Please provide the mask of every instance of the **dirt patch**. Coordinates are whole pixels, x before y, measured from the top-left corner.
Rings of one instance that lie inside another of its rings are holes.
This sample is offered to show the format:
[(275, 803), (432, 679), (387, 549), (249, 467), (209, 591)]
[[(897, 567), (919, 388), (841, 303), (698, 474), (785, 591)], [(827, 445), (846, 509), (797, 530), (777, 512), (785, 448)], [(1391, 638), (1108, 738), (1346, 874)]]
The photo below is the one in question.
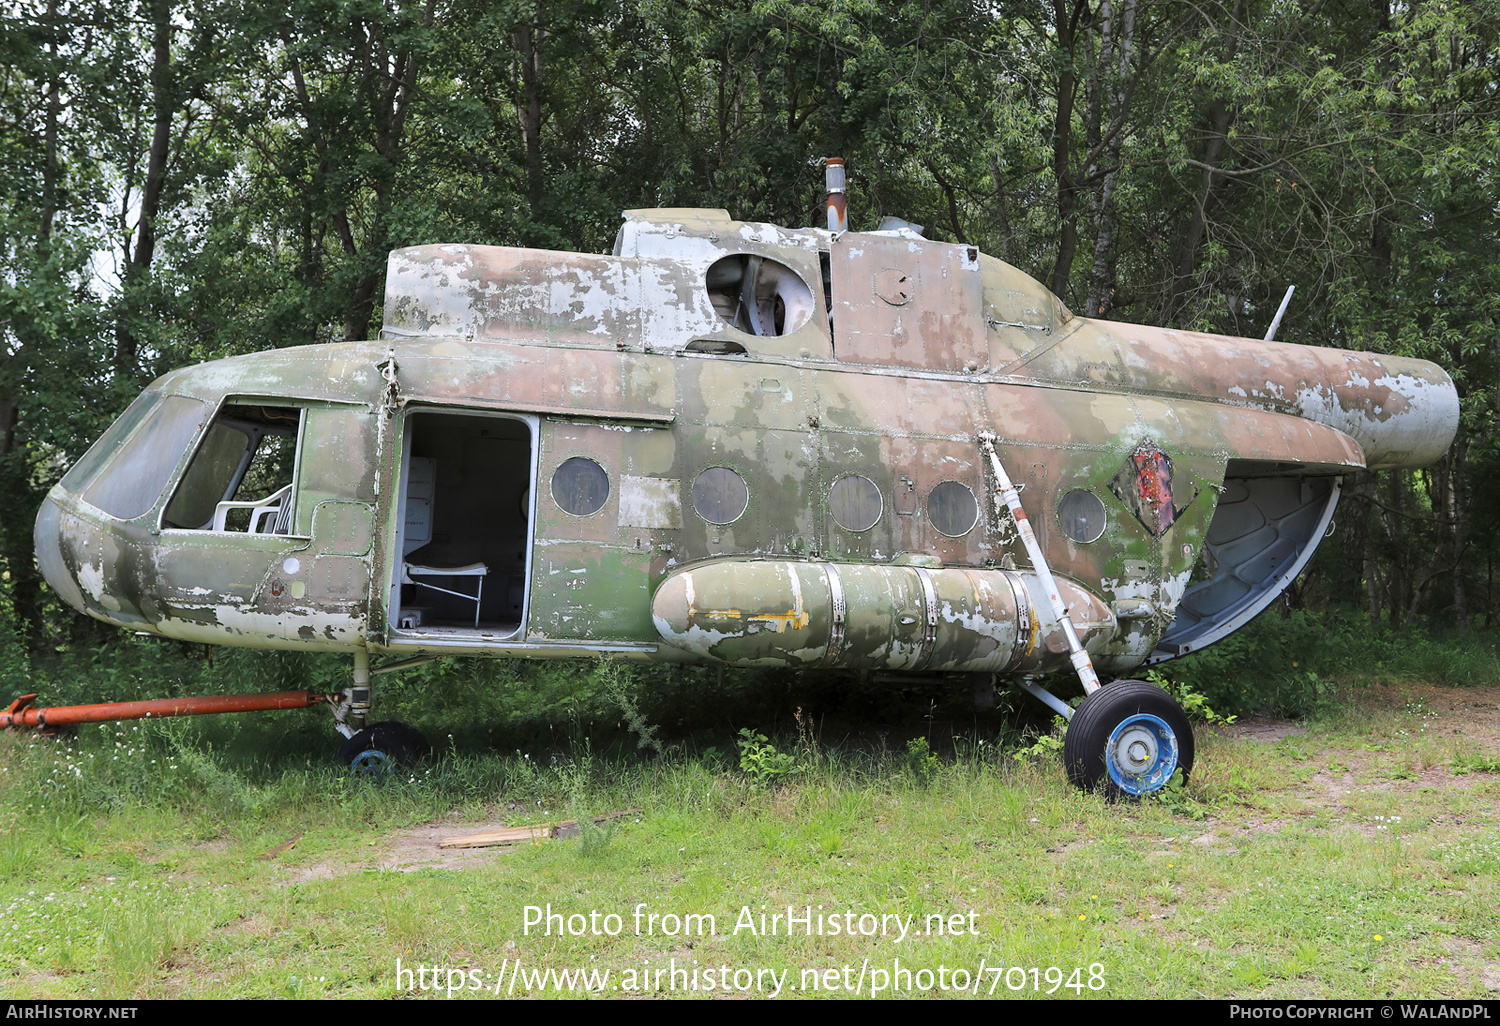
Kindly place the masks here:
[(430, 869), (445, 870), (461, 870), (484, 864), (515, 850), (515, 846), (443, 849), (439, 842), (449, 838), (500, 829), (507, 825), (503, 822), (457, 824), (450, 821), (439, 821), (393, 832), (383, 843), (371, 849), (366, 859), (357, 861), (325, 862), (285, 867), (279, 881), (283, 886), (307, 883), (351, 873), (369, 871), (412, 872)]
[[(1368, 804), (1360, 799), (1376, 795), (1402, 796), (1436, 792), (1457, 795), (1487, 786), (1497, 779), (1494, 773), (1479, 770), (1500, 757), (1500, 687), (1446, 688), (1414, 684), (1382, 686), (1356, 695), (1353, 716), (1369, 730), (1291, 742), (1294, 753), (1279, 757), (1294, 759), (1311, 770), (1291, 819), (1269, 820), (1239, 819), (1239, 830), (1229, 832), (1228, 837), (1256, 832), (1275, 832), (1314, 815), (1326, 816), (1335, 828), (1373, 837), (1399, 824), (1399, 816), (1389, 822), (1354, 811)], [(1253, 718), (1218, 730), (1223, 737), (1250, 745), (1271, 745), (1309, 733), (1295, 722)], [(1461, 814), (1435, 813), (1431, 822), (1462, 827), (1465, 821)]]
[(1260, 717), (1246, 717), (1218, 730), (1221, 736), (1235, 740), (1247, 740), (1265, 743), (1272, 743), (1288, 737), (1306, 734), (1306, 729), (1293, 721), (1277, 720)]
[(194, 847), (197, 851), (205, 853), (221, 853), (229, 849), (230, 843), (230, 830), (226, 827), (221, 829), (217, 835), (197, 842)]
[(1473, 688), (1441, 688), (1425, 685), (1381, 688), (1383, 698), (1391, 704), (1421, 702), (1425, 703), (1442, 716), (1454, 718), (1458, 721), (1446, 725), (1448, 733), (1459, 734), (1486, 748), (1500, 748), (1500, 686)]
[(393, 833), (386, 851), (382, 854), (379, 868), (407, 872), (428, 868), (459, 869), (488, 862), (498, 855), (506, 854), (515, 850), (515, 846), (443, 849), (438, 846), (445, 839), (501, 829), (507, 825), (503, 821), (483, 824), (429, 824)]
[[(1404, 713), (1428, 722), (1428, 730), (1444, 736), (1462, 736), (1479, 747), (1486, 749), (1500, 748), (1500, 686), (1465, 688), (1448, 688), (1419, 684), (1383, 685), (1359, 695), (1357, 701), (1361, 707), (1377, 713)], [(1216, 729), (1225, 738), (1270, 743), (1307, 733), (1306, 728), (1295, 721), (1247, 715), (1226, 727)]]

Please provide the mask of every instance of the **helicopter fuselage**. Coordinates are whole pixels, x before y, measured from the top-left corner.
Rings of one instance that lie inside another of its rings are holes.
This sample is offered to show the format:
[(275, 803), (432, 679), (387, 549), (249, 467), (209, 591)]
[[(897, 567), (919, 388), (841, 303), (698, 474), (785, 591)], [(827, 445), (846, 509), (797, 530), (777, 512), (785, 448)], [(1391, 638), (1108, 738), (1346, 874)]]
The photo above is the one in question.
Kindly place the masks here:
[(1067, 653), (976, 439), (991, 431), (1086, 649), (1112, 675), (1209, 645), (1244, 623), (1291, 583), (1329, 526), (1342, 475), (1357, 469), (1425, 466), (1443, 454), (1457, 426), (1457, 393), (1444, 371), (1421, 360), (1151, 328), (1074, 316), (1032, 278), (967, 246), (930, 242), (908, 231), (834, 234), (734, 222), (721, 211), (631, 211), (612, 256), (489, 247), (429, 246), (392, 253), (381, 339), (274, 350), (178, 370), (156, 381), (51, 493), (35, 525), (39, 566), (67, 603), (118, 626), (201, 643), (404, 655), (589, 656), (902, 671), (1034, 674), (1066, 666)]

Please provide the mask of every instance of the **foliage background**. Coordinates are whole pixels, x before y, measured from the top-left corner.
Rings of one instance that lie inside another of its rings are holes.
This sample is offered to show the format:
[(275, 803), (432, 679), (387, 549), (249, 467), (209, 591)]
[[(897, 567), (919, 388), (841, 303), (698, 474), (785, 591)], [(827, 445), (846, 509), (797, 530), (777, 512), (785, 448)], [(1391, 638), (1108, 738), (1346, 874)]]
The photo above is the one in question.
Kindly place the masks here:
[[(434, 240), (606, 251), (623, 208), (720, 205), (744, 220), (817, 223), (824, 154), (849, 159), (853, 226), (872, 229), (887, 214), (926, 224), (929, 237), (976, 244), (1036, 275), (1081, 314), (1260, 337), (1288, 284), (1299, 287), (1280, 339), (1432, 358), (1452, 373), (1462, 397), (1462, 430), (1449, 455), (1427, 470), (1355, 475), (1333, 536), (1287, 602), (1331, 638), (1339, 624), (1374, 625), (1382, 638), (1423, 625), (1461, 632), (1494, 620), (1500, 275), (1495, 186), (1500, 133), (1496, 5), (1421, 0), (1228, 0), (1195, 4), (1133, 0), (830, 2), (650, 0), (308, 0), (251, 4), (225, 0), (13, 0), (0, 4), (0, 611), (8, 673), (21, 688), (116, 636), (52, 602), (33, 562), (30, 525), (41, 496), (145, 383), (171, 366), (271, 347), (366, 337), (376, 329), (387, 249)], [(1296, 637), (1301, 620), (1266, 629)], [(1204, 663), (1203, 685), (1224, 679)]]

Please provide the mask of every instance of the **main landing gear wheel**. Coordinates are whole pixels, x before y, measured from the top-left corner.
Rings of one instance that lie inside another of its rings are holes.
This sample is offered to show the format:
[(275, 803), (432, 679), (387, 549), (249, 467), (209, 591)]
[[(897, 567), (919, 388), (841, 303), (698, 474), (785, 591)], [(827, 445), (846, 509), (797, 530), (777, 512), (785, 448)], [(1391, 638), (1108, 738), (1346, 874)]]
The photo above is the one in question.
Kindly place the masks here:
[(1063, 758), (1071, 782), (1087, 791), (1102, 787), (1109, 796), (1135, 798), (1161, 792), (1179, 769), (1186, 780), (1194, 761), (1194, 742), (1190, 724), (1180, 706), (1162, 689), (1142, 681), (1118, 681), (1099, 688), (1078, 707), (1065, 734)]
[(430, 750), (429, 744), (419, 731), (400, 721), (385, 721), (368, 726), (344, 741), (339, 750), (338, 760), (348, 766), (357, 776), (384, 777), (393, 771), (396, 765), (408, 765), (426, 756)]

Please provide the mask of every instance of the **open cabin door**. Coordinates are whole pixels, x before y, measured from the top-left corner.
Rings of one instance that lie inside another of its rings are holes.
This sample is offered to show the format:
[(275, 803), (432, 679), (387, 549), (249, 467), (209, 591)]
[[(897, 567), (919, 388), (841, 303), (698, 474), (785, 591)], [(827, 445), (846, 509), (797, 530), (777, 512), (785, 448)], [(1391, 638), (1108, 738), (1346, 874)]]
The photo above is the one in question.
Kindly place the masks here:
[(489, 646), (502, 639), (522, 639), (525, 629), (533, 536), (533, 496), (535, 492), (537, 419), (530, 417), (417, 408), (406, 413), (397, 486), (395, 549), (390, 562), (389, 633), (391, 645), (434, 643)]

